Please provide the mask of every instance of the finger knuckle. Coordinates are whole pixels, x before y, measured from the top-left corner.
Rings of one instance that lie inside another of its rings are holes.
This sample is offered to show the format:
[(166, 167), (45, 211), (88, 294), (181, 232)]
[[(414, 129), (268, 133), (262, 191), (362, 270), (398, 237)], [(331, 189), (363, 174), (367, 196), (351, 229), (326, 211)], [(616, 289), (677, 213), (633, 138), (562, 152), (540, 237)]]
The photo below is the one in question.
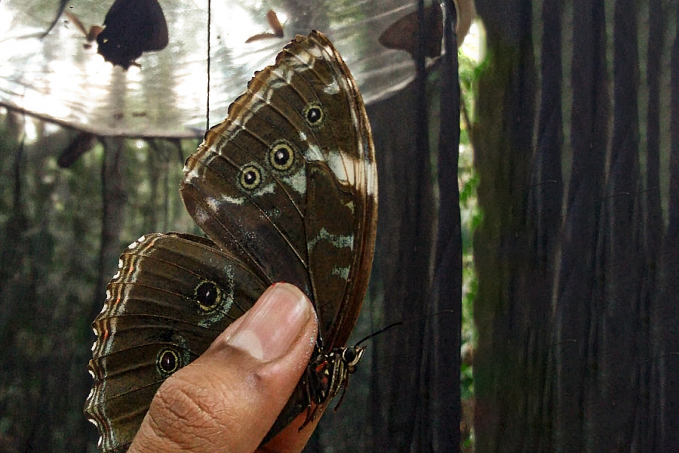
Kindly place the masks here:
[(198, 384), (185, 381), (179, 373), (165, 381), (158, 391), (149, 411), (152, 426), (159, 436), (163, 437), (176, 444), (182, 449), (191, 449), (203, 446), (210, 446), (217, 436), (222, 438), (239, 429), (239, 421), (230, 416), (226, 409), (229, 405), (222, 392), (215, 392), (214, 386), (207, 383)]

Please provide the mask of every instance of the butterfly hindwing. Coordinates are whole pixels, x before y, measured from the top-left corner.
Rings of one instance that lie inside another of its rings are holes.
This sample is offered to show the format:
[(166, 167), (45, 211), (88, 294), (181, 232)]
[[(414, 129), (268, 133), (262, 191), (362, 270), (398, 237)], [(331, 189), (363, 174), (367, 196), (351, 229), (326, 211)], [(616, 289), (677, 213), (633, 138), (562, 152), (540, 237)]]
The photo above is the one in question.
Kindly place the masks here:
[(102, 311), (93, 324), (98, 339), (93, 346), (93, 357), (88, 367), (96, 382), (86, 404), (87, 417), (96, 424), (102, 434), (102, 446), (105, 451), (114, 451), (129, 444), (136, 433), (158, 387), (173, 372), (197, 358), (226, 327), (250, 308), (261, 292), (269, 285), (250, 272), (237, 258), (216, 248), (209, 240), (186, 234), (153, 234), (144, 236), (130, 245), (120, 258), (118, 272), (107, 288), (107, 298)]

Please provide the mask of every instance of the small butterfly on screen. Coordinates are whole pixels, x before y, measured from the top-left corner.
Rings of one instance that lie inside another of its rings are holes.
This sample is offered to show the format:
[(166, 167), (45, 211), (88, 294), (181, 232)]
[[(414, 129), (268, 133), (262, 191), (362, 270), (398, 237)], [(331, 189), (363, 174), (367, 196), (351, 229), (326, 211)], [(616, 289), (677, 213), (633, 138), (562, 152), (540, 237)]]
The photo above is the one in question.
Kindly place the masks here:
[[(414, 11), (394, 22), (381, 34), (378, 40), (385, 48), (403, 50), (409, 53), (412, 57), (416, 58), (419, 42), (418, 11)], [(441, 45), (443, 33), (443, 15), (440, 3), (436, 0), (431, 5), (424, 8), (425, 24), (425, 57), (435, 58), (441, 55)], [(469, 30), (472, 21), (476, 14), (473, 0), (456, 0), (454, 4), (456, 9), (456, 30), (458, 47), (460, 46)]]
[(284, 37), (284, 31), (283, 26), (279, 20), (276, 14), (273, 10), (269, 10), (266, 17), (270, 27), (273, 31), (273, 33), (267, 32), (257, 34), (250, 37), (244, 42), (248, 43), (264, 39), (276, 38), (280, 38)]
[(98, 44), (98, 53), (102, 55), (106, 61), (122, 67), (126, 70), (132, 65), (138, 65), (135, 60), (141, 56), (143, 52), (163, 50), (168, 44), (169, 40), (167, 24), (162, 10), (157, 0), (116, 0), (111, 7), (104, 20), (104, 30), (99, 33), (96, 39)]

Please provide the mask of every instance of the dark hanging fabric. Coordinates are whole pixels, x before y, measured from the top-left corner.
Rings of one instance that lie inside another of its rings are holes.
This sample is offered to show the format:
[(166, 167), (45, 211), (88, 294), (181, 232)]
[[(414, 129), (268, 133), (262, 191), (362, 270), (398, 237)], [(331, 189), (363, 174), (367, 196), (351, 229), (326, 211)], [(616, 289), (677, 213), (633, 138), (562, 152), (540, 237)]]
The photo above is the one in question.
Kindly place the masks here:
[(441, 88), (439, 143), (437, 168), (439, 195), (439, 208), (432, 294), (432, 311), (451, 310), (431, 320), (431, 341), (428, 347), (431, 358), (431, 397), (428, 429), (433, 451), (438, 452), (459, 451), (461, 410), (460, 391), (460, 359), (462, 310), (462, 248), (458, 177), (460, 129), (460, 93), (458, 71), (455, 5), (452, 0), (446, 0), (446, 16), (444, 31), (445, 52), (441, 64)]
[[(414, 320), (435, 310), (430, 297), (434, 259), (435, 223), (438, 212), (433, 187), (427, 101), (431, 80), (423, 60), (414, 62), (419, 69), (418, 79), (392, 97), (367, 107), (374, 135), (380, 184), (379, 221), (371, 294), (379, 298), (370, 309), (376, 329), (392, 322)], [(393, 329), (371, 340), (371, 370), (365, 451), (431, 451), (434, 445), (441, 445), (442, 451), (451, 451), (446, 447), (453, 444), (457, 449), (459, 424), (452, 419), (438, 419), (437, 414), (458, 412), (453, 406), (437, 407), (437, 400), (450, 401), (451, 395), (458, 391), (459, 361), (439, 376), (432, 376), (440, 371), (433, 362), (437, 354), (444, 354), (447, 361), (459, 353), (459, 344), (433, 345), (435, 335), (459, 335), (459, 326), (455, 327), (451, 315), (443, 314), (439, 319), (428, 319)], [(434, 323), (441, 323), (440, 332), (434, 333), (428, 327)], [(449, 107), (446, 116), (455, 117), (454, 108)], [(441, 396), (437, 391), (444, 385), (449, 386)], [(457, 183), (456, 168), (451, 183)], [(444, 423), (435, 429), (432, 425), (438, 422)]]
[[(651, 274), (655, 274), (657, 253), (663, 230), (660, 194), (660, 94), (662, 51), (665, 45), (666, 18), (663, 13), (661, 0), (649, 0), (649, 36), (647, 48), (647, 56), (646, 69), (649, 91), (647, 112), (647, 160), (646, 171), (647, 179), (645, 196), (648, 221), (646, 227), (646, 238), (647, 266), (651, 268)], [(654, 292), (651, 288), (650, 293)]]
[[(636, 2), (632, 0), (617, 0), (614, 7), (613, 24), (613, 127), (608, 162), (607, 179), (602, 199), (595, 272), (595, 299), (590, 307), (590, 319), (595, 320), (589, 328), (589, 355), (597, 364), (597, 374), (590, 374), (586, 391), (587, 407), (584, 426), (589, 432), (591, 448), (595, 451), (612, 451), (632, 444), (634, 419), (638, 400), (629, 396), (638, 394), (638, 367), (639, 347), (649, 341), (641, 336), (637, 324), (627, 320), (639, 318), (639, 301), (642, 278), (643, 261), (639, 213), (640, 188), (638, 163), (639, 151), (638, 91), (639, 85), (637, 41), (637, 19)], [(605, 155), (606, 144), (599, 151)]]
[[(659, 286), (658, 273), (660, 269), (658, 254), (660, 250), (663, 228), (660, 182), (660, 94), (662, 50), (665, 46), (666, 19), (663, 13), (661, 0), (650, 0), (648, 12), (649, 33), (646, 51), (646, 70), (648, 81), (648, 101), (646, 125), (646, 187), (641, 197), (645, 202), (644, 216), (647, 222), (642, 222), (644, 230), (644, 275), (639, 314), (641, 319), (651, 319), (655, 311)], [(639, 406), (634, 429), (638, 434), (632, 447), (641, 452), (649, 452), (658, 451), (657, 439), (659, 438), (661, 423), (657, 408), (661, 407), (656, 389), (660, 388), (659, 361), (652, 358), (661, 354), (654, 337), (654, 330), (650, 321), (641, 327), (641, 337), (647, 339), (646, 344), (640, 344), (640, 356), (645, 357), (647, 361), (640, 363), (639, 382)]]
[(572, 106), (570, 140), (573, 156), (563, 231), (560, 271), (557, 289), (553, 338), (553, 375), (548, 377), (554, 384), (553, 440), (555, 446), (568, 445), (576, 451), (582, 450), (587, 437), (583, 423), (583, 407), (587, 386), (596, 376), (596, 370), (586, 366), (595, 356), (588, 341), (592, 307), (597, 304), (599, 295), (596, 289), (595, 256), (604, 179), (608, 123), (604, 1), (576, 0), (573, 4), (573, 56), (571, 67)]
[(559, 234), (562, 218), (563, 181), (561, 160), (563, 147), (562, 82), (563, 77), (562, 58), (562, 26), (563, 0), (544, 0), (542, 7), (542, 44), (540, 58), (541, 97), (539, 107), (535, 153), (533, 161), (527, 210), (527, 250), (534, 264), (528, 267), (527, 275), (521, 290), (524, 298), (533, 302), (527, 311), (529, 340), (526, 346), (526, 381), (529, 387), (539, 390), (526, 392), (523, 403), (526, 408), (526, 423), (525, 448), (530, 451), (551, 451), (551, 424), (548, 409), (550, 391), (552, 387), (548, 370), (548, 356), (554, 351), (549, 347), (552, 323), (552, 286), (555, 276)]
[[(427, 89), (427, 75), (425, 61), (428, 32), (418, 33), (417, 48), (414, 57), (416, 69), (416, 77), (415, 81), (416, 95), (415, 111), (416, 115), (416, 132), (415, 141), (416, 155), (421, 157), (414, 163), (415, 174), (418, 181), (417, 196), (422, 195), (430, 177), (426, 160), (422, 158), (430, 155)], [(417, 390), (415, 395), (420, 404), (414, 406), (411, 423), (408, 429), (411, 433), (409, 440), (411, 453), (431, 449), (430, 439), (427, 438), (427, 428), (430, 424), (429, 419), (430, 392), (429, 387), (432, 378), (430, 370), (431, 357), (426, 353), (431, 349), (424, 345), (430, 341), (429, 331), (421, 327), (417, 329), (420, 334), (419, 341), (414, 338), (418, 356), (413, 359), (413, 364), (419, 373), (414, 377)], [(413, 260), (416, 268), (412, 269), (419, 275), (417, 280), (410, 278), (409, 285), (413, 289), (419, 286), (420, 292), (417, 297), (412, 297), (409, 303), (411, 312), (420, 315), (426, 313), (431, 289), (427, 269), (430, 257), (417, 250), (417, 244), (427, 236), (427, 241), (433, 244), (432, 229), (418, 228), (413, 243)], [(427, 17), (424, 6), (424, 0), (418, 0), (418, 30), (427, 30)], [(416, 205), (413, 221), (421, 225), (421, 219), (425, 218), (424, 206)]]
[[(661, 271), (662, 285), (657, 311), (654, 319), (657, 323), (656, 337), (658, 346), (656, 361), (660, 376), (659, 397), (659, 425), (657, 429), (659, 433), (659, 451), (666, 452), (676, 451), (679, 444), (679, 334), (679, 297), (677, 291), (679, 284), (679, 29), (673, 41), (671, 56), (671, 97), (670, 115), (669, 198), (668, 222), (661, 253), (663, 262)], [(668, 12), (675, 15), (675, 20), (679, 22), (679, 9), (674, 1)]]
[(478, 280), (478, 291), (474, 306), (474, 316), (478, 331), (478, 341), (474, 356), (475, 426), (476, 451), (521, 451), (528, 428), (526, 420), (526, 400), (535, 383), (526, 381), (525, 366), (530, 348), (535, 346), (530, 307), (524, 303), (526, 291), (533, 287), (526, 280), (527, 269), (532, 262), (526, 246), (530, 232), (526, 227), (526, 208), (531, 180), (535, 112), (536, 78), (532, 29), (532, 2), (515, 0), (506, 2), (476, 1), (477, 10), (486, 27), (489, 63), (479, 76), (476, 115), (472, 136), (475, 165), (479, 178), (478, 201), (484, 219), (474, 232), (474, 257)]
[[(540, 67), (541, 77), (541, 95), (538, 121), (536, 150), (530, 188), (531, 199), (529, 205), (529, 215), (535, 222), (535, 236), (531, 245), (533, 252), (537, 257), (540, 270), (548, 274), (553, 271), (556, 242), (561, 221), (561, 201), (563, 194), (563, 185), (561, 155), (563, 143), (562, 88), (563, 71), (562, 66), (562, 26), (563, 0), (544, 0), (542, 12), (542, 42)], [(552, 296), (546, 293), (548, 299)]]
[[(670, 161), (670, 185), (669, 200), (670, 198), (668, 221), (668, 237), (678, 237), (679, 229), (679, 31), (674, 39), (671, 58), (671, 108), (670, 131), (671, 136)], [(679, 20), (679, 9), (675, 6), (675, 14), (677, 14), (677, 20)]]
[[(413, 320), (430, 311), (427, 295), (430, 277), (434, 207), (434, 202), (428, 155), (422, 156), (415, 145), (416, 127), (414, 108), (418, 99), (414, 83), (392, 97), (367, 107), (375, 142), (380, 190), (377, 244), (372, 276), (373, 296), (378, 295), (374, 305), (364, 307), (371, 312), (373, 328), (377, 329), (393, 322)], [(372, 355), (369, 414), (366, 451), (400, 451), (410, 445), (414, 435), (419, 405), (427, 405), (420, 400), (420, 380), (424, 326), (429, 320), (395, 328), (370, 340), (369, 349)]]
[[(677, 36), (677, 2), (661, 0), (640, 3), (629, 0), (561, 1), (543, 0), (532, 12), (541, 20), (541, 33), (522, 20), (519, 5), (509, 1), (498, 7), (482, 0), (476, 3), (488, 31), (488, 60), (480, 78), (474, 139), (476, 164), (480, 177), (479, 204), (484, 216), (475, 238), (475, 256), (480, 292), (475, 303), (475, 319), (480, 334), (474, 361), (476, 401), (476, 451), (676, 451), (679, 446), (679, 313), (676, 289), (679, 284), (679, 145), (679, 40)], [(531, 33), (540, 52), (540, 90), (530, 92), (513, 74), (530, 74), (530, 59), (507, 58), (524, 33)], [(539, 105), (535, 136), (530, 141), (519, 131), (531, 117), (517, 115), (516, 102)], [(531, 168), (526, 209), (521, 211), (522, 166), (527, 162), (526, 148)], [(674, 40), (671, 52), (665, 42)], [(666, 206), (667, 229), (662, 216)]]

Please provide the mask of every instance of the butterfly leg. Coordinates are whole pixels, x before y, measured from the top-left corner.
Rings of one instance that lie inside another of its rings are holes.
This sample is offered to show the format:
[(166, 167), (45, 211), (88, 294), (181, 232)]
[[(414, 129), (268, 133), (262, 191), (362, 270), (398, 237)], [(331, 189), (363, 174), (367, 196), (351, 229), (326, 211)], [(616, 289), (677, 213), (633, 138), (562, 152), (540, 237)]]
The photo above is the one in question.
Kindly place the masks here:
[(348, 373), (342, 383), (342, 392), (341, 394), (338, 402), (334, 408), (333, 412), (339, 411), (338, 410), (342, 403), (344, 399), (347, 390), (349, 379)]
[(309, 365), (305, 370), (304, 375), (304, 390), (306, 394), (306, 398), (308, 402), (307, 411), (306, 409), (307, 414), (305, 420), (301, 426), (300, 425), (299, 432), (303, 429), (316, 418), (316, 414), (319, 406), (315, 404), (315, 400), (314, 396), (311, 382), (312, 378), (312, 372)]

